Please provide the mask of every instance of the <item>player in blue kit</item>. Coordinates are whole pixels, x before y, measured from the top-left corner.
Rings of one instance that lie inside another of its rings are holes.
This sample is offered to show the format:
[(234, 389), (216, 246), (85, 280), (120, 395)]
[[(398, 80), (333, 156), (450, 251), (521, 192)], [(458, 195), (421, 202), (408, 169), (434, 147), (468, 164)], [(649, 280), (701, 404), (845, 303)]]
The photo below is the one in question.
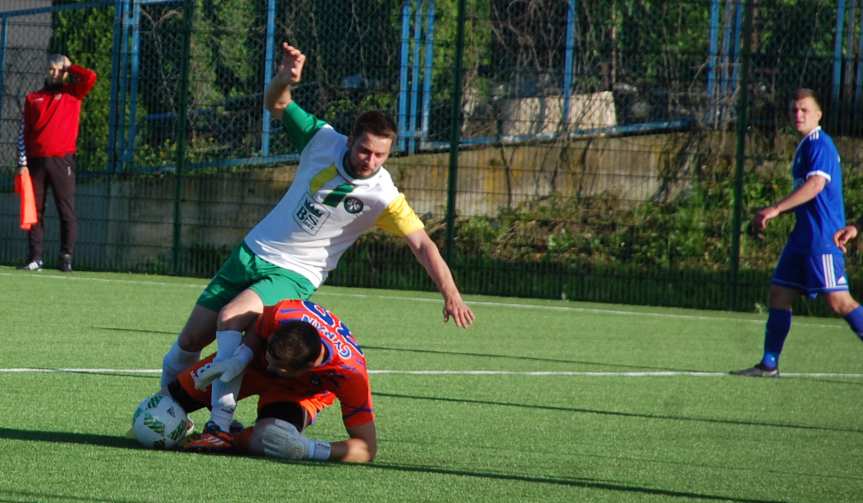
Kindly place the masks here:
[(813, 299), (821, 293), (832, 310), (843, 317), (858, 337), (863, 337), (863, 310), (850, 293), (845, 271), (843, 252), (832, 237), (845, 226), (844, 202), (842, 191), (842, 176), (839, 154), (831, 138), (819, 127), (822, 111), (813, 90), (803, 88), (796, 91), (790, 105), (790, 116), (795, 128), (802, 137), (797, 147), (792, 164), (793, 192), (773, 205), (759, 210), (752, 221), (753, 232), (763, 232), (770, 220), (785, 212), (794, 210), (796, 222), (774, 271), (768, 298), (769, 311), (765, 334), (763, 358), (753, 367), (731, 372), (735, 375), (758, 377), (779, 377), (779, 358), (792, 321), (792, 305), (801, 293)]

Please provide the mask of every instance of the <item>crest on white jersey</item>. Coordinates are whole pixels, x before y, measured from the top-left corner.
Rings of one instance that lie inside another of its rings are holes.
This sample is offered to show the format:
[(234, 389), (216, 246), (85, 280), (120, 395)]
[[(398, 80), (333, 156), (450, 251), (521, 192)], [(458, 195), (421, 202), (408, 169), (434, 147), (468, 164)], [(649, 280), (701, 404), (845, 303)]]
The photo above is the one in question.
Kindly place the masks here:
[(312, 235), (316, 235), (330, 215), (328, 209), (323, 205), (316, 202), (306, 193), (299, 203), (294, 213), (294, 218), (298, 225), (307, 232)]
[(344, 199), (344, 206), (346, 211), (351, 214), (357, 214), (363, 211), (364, 205), (362, 201), (355, 197), (349, 196)]

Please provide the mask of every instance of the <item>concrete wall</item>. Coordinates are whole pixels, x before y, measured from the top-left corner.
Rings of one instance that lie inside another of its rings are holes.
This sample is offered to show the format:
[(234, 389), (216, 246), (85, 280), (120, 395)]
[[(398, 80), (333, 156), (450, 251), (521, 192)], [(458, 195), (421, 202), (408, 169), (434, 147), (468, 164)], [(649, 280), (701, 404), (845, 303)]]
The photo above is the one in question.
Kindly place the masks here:
[[(688, 139), (683, 133), (677, 134), (620, 138), (596, 138), (567, 144), (477, 148), (460, 152), (457, 209), (460, 216), (496, 215), (501, 208), (511, 207), (555, 193), (584, 197), (604, 193), (635, 203), (655, 196), (662, 187), (659, 174), (670, 165), (681, 162), (676, 158)], [(140, 269), (141, 264), (158, 265), (170, 260), (173, 241), (176, 185), (174, 176), (80, 178), (77, 197), (80, 231), (76, 261), (93, 268)], [(293, 179), (295, 165), (277, 168), (261, 169), (184, 177), (180, 189), (181, 238), (184, 246), (202, 249), (232, 247), (277, 202)], [(447, 153), (394, 157), (386, 165), (419, 216), (439, 218), (445, 215), (449, 158)], [(0, 263), (17, 263), (23, 261), (26, 248), (26, 234), (17, 229), (18, 201), (16, 195), (8, 192), (0, 195)], [(58, 224), (53, 202), (48, 201), (46, 260), (52, 261), (58, 251)]]

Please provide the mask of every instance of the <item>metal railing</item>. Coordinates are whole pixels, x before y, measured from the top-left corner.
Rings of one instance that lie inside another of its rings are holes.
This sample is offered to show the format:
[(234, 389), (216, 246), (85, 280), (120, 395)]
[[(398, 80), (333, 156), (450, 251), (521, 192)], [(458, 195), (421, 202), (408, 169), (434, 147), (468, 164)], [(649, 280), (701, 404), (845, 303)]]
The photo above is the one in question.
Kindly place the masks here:
[[(273, 205), (289, 183), (298, 154), (263, 107), (262, 94), (278, 64), (279, 42), (289, 39), (310, 57), (295, 98), (302, 106), (345, 132), (359, 111), (381, 108), (395, 117), (400, 135), (388, 168), (450, 260), (464, 289), (470, 292), (746, 309), (761, 301), (770, 267), (789, 223), (781, 223), (763, 244), (741, 234), (749, 213), (789, 187), (785, 171), (796, 141), (784, 123), (786, 101), (794, 88), (815, 88), (825, 107), (824, 127), (841, 142), (850, 214), (863, 209), (856, 196), (863, 73), (863, 5), (855, 1), (654, 0), (394, 1), (107, 0), (0, 11), (0, 165), (13, 174), (17, 125), (24, 95), (42, 84), (45, 54), (58, 51), (99, 72), (100, 80), (84, 106), (79, 144), (79, 212), (82, 220), (78, 262), (82, 267), (210, 275), (230, 248)], [(431, 288), (405, 249), (383, 236), (371, 235), (352, 249), (330, 280), (339, 284)], [(21, 261), (26, 237), (16, 228), (17, 207), (8, 176), (0, 194), (0, 262)], [(48, 242), (55, 240), (49, 208)], [(849, 269), (860, 260), (852, 253)]]

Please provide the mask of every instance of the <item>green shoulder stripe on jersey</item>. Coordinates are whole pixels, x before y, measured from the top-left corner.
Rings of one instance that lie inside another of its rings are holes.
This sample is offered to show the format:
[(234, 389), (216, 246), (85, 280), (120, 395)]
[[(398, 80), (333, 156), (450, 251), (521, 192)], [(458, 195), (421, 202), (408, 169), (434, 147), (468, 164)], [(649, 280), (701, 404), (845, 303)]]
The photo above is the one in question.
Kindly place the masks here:
[(290, 139), (298, 151), (302, 151), (312, 138), (326, 123), (305, 111), (294, 102), (292, 101), (285, 109), (283, 113), (283, 121), (284, 127)]
[(338, 171), (336, 165), (331, 165), (320, 172), (312, 179), (309, 185), (309, 192), (314, 195), (326, 182), (338, 175)]
[(333, 207), (337, 207), (340, 202), (345, 198), (347, 194), (354, 190), (354, 186), (348, 183), (345, 183), (338, 186), (327, 196), (323, 202), (323, 204)]

